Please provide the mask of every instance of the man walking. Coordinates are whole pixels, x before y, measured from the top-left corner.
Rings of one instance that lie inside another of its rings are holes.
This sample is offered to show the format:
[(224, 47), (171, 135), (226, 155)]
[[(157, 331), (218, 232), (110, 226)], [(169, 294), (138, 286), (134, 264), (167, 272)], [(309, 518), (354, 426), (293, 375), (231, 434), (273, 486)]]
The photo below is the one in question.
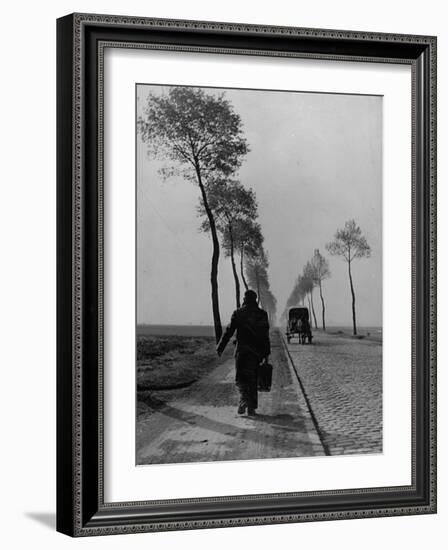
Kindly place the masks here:
[(221, 355), (230, 339), (236, 331), (236, 343), (235, 356), (236, 376), (235, 381), (240, 394), (240, 400), (237, 414), (243, 414), (247, 411), (249, 416), (255, 415), (258, 403), (257, 376), (257, 370), (260, 363), (268, 358), (270, 352), (269, 325), (267, 313), (258, 306), (256, 293), (252, 290), (246, 290), (242, 306), (233, 312), (230, 323), (221, 338), (217, 346), (217, 354)]

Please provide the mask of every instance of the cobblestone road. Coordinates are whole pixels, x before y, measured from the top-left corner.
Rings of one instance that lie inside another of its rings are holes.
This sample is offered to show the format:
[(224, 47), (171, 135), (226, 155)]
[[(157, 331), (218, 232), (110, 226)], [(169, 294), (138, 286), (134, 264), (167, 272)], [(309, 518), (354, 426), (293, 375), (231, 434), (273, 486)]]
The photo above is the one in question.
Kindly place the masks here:
[(382, 451), (382, 343), (364, 340), (356, 340), (346, 337), (328, 335), (322, 332), (315, 332), (315, 338), (312, 345), (300, 345), (295, 338), (287, 347), (301, 380), (319, 426), (322, 438), (331, 455), (365, 453), (377, 453)]

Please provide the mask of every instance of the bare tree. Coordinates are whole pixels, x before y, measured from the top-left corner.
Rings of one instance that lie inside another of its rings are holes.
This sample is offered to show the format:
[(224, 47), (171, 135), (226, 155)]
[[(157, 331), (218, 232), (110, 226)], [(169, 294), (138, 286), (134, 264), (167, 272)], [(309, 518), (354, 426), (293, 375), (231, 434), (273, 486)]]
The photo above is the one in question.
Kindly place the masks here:
[[(236, 303), (237, 308), (240, 307), (240, 284), (235, 259), (236, 250), (240, 247), (240, 241), (241, 237), (240, 232), (241, 224), (248, 220), (252, 220), (256, 219), (258, 215), (255, 194), (252, 189), (246, 189), (237, 181), (219, 178), (210, 186), (209, 199), (209, 205), (214, 215), (216, 223), (216, 227), (222, 238), (222, 245), (226, 256), (230, 258), (235, 285)], [(200, 215), (205, 217), (201, 227), (202, 231), (210, 231), (210, 226), (209, 219), (201, 202), (198, 210)]]
[(330, 254), (341, 257), (348, 263), (348, 271), (352, 301), (353, 334), (357, 335), (356, 314), (355, 301), (356, 301), (352, 275), (352, 270), (351, 265), (354, 259), (369, 258), (371, 254), (371, 249), (366, 239), (362, 234), (360, 227), (356, 223), (353, 219), (346, 222), (343, 229), (338, 229), (334, 236), (334, 240), (326, 245), (326, 247)]
[(325, 303), (322, 290), (322, 281), (330, 277), (331, 273), (329, 267), (328, 262), (325, 257), (321, 255), (318, 249), (315, 249), (311, 264), (313, 268), (313, 274), (315, 278), (316, 283), (319, 288), (319, 292), (321, 301), (322, 309), (322, 324), (323, 330), (326, 330), (325, 315)]
[(314, 328), (318, 328), (317, 320), (314, 308), (313, 297), (313, 292), (316, 282), (315, 270), (311, 262), (307, 262), (304, 268), (302, 278), (302, 287), (308, 296), (309, 304), (312, 314), (314, 321)]
[(236, 225), (236, 239), (238, 243), (240, 255), (240, 272), (242, 280), (246, 290), (249, 288), (247, 281), (245, 277), (244, 268), (247, 259), (254, 258), (258, 255), (259, 250), (262, 249), (264, 239), (261, 230), (260, 224), (255, 221), (248, 218), (246, 218), (239, 221)]
[(269, 263), (267, 255), (263, 248), (260, 248), (257, 255), (250, 258), (247, 263), (247, 278), (251, 287), (256, 290), (258, 297), (258, 303), (263, 304), (261, 291), (268, 278), (267, 270), (269, 266)]
[(267, 254), (261, 245), (256, 254), (254, 250), (246, 259), (246, 270), (249, 286), (257, 292), (259, 305), (267, 311), (270, 325), (274, 326), (276, 319), (277, 301), (270, 288), (268, 272), (269, 263)]
[(209, 186), (218, 173), (226, 177), (234, 173), (240, 166), (248, 148), (243, 132), (241, 119), (224, 95), (208, 94), (199, 88), (181, 87), (170, 87), (168, 93), (159, 95), (152, 93), (148, 95), (144, 116), (138, 119), (138, 130), (142, 139), (148, 146), (148, 151), (153, 157), (169, 162), (160, 172), (166, 178), (178, 174), (185, 179), (198, 185), (201, 200), (209, 222), (213, 248), (210, 273), (212, 308), (216, 341), (220, 340), (222, 329), (219, 308), (218, 283), (218, 267), (220, 248), (214, 216), (209, 204)]

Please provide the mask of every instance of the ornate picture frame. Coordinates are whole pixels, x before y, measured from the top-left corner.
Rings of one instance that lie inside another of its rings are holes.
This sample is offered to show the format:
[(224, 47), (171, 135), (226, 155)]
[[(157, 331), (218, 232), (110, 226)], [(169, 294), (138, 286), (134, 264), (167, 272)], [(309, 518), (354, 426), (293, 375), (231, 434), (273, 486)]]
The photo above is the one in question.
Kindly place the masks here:
[[(73, 14), (57, 20), (57, 234), (58, 349), (57, 359), (57, 530), (71, 536), (81, 536), (341, 519), (436, 513), (436, 37), (268, 26), (84, 14)], [(145, 501), (106, 502), (104, 496), (104, 360), (104, 289), (103, 285), (104, 221), (103, 155), (104, 149), (104, 49), (111, 46), (129, 49), (149, 48), (167, 51), (206, 52), (260, 56), (410, 65), (412, 73), (412, 198), (412, 419), (412, 481), (410, 485), (350, 489), (154, 500), (149, 493)]]

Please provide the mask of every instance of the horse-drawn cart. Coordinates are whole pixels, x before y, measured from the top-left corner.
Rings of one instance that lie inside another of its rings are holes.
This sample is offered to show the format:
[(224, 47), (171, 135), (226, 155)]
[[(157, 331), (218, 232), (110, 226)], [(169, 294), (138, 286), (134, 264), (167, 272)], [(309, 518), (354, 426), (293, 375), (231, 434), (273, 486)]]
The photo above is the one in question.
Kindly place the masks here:
[(293, 307), (288, 310), (288, 315), (286, 331), (287, 342), (290, 343), (291, 339), (296, 336), (298, 337), (301, 344), (305, 344), (306, 340), (310, 345), (312, 342), (312, 336), (309, 312), (308, 308), (304, 307)]

